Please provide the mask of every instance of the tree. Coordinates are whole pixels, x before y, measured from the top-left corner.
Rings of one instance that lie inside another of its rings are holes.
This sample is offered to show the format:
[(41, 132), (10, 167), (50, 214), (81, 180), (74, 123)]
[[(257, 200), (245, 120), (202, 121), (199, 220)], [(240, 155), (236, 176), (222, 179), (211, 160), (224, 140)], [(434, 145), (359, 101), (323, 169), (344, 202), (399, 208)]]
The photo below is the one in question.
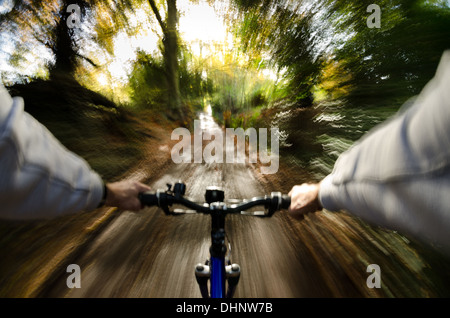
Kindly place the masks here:
[(80, 25), (85, 15), (88, 8), (87, 2), (80, 0), (62, 0), (59, 12), (57, 13), (56, 26), (54, 32), (54, 36), (46, 40), (45, 45), (51, 49), (55, 58), (55, 64), (49, 67), (50, 79), (57, 79), (58, 75), (63, 74), (67, 77), (73, 78), (78, 63), (76, 58), (80, 58), (85, 60), (95, 67), (98, 67), (92, 60), (84, 56), (79, 53), (79, 47), (76, 42), (77, 32), (77, 28), (68, 26), (67, 20), (70, 16), (68, 10), (69, 5), (75, 5), (79, 10), (79, 16), (78, 17)]
[(162, 20), (161, 16), (154, 0), (149, 0), (149, 3), (163, 32), (163, 53), (167, 84), (168, 102), (168, 106), (171, 111), (173, 111), (174, 118), (181, 119), (183, 116), (181, 109), (180, 89), (179, 80), (179, 74), (178, 55), (179, 51), (178, 44), (178, 33), (177, 29), (178, 19), (178, 15), (176, 3), (176, 0), (167, 0), (167, 13), (165, 22)]
[[(113, 37), (119, 30), (124, 29), (130, 33), (128, 19), (133, 16), (129, 14), (137, 4), (137, 0), (109, 0), (105, 1), (95, 0), (48, 0), (44, 1), (32, 0), (12, 0), (10, 10), (0, 14), (0, 32), (4, 35), (10, 34), (9, 45), (14, 45), (14, 50), (9, 59), (15, 67), (26, 62), (27, 56), (32, 55), (32, 60), (39, 60), (40, 56), (34, 52), (42, 52), (44, 48), (50, 52), (51, 58), (46, 61), (46, 67), (51, 79), (56, 73), (63, 73), (67, 77), (72, 77), (82, 60), (95, 67), (100, 67), (94, 58), (85, 55), (82, 51), (83, 46), (88, 46), (95, 41), (103, 49), (111, 53), (112, 51)], [(72, 9), (76, 7), (77, 25), (70, 25), (68, 18), (73, 18)], [(68, 10), (70, 5), (72, 10)]]
[(371, 0), (358, 1), (326, 0), (324, 4), (328, 11), (333, 13), (329, 18), (337, 35), (345, 34), (346, 36), (336, 36), (334, 43), (333, 62), (339, 62), (340, 73), (346, 75), (346, 79), (339, 82), (338, 87), (347, 87), (351, 88), (345, 99), (356, 105), (374, 105), (387, 103), (395, 107), (403, 104), (405, 100), (418, 93), (433, 76), (443, 51), (449, 48), (450, 28), (450, 10), (447, 4), (437, 1), (407, 0), (386, 0), (377, 2), (381, 10), (380, 28), (369, 28), (366, 21), (369, 15), (367, 8), (372, 4)]
[(255, 1), (243, 0), (234, 0), (238, 13), (235, 17), (236, 34), (241, 38), (242, 49), (254, 56), (269, 56), (267, 63), (273, 65), (284, 73), (284, 77), (289, 83), (288, 87), (290, 98), (295, 101), (297, 106), (306, 107), (312, 105), (312, 91), (319, 78), (323, 59), (323, 50), (319, 50), (320, 34), (314, 31), (314, 21), (317, 11), (316, 5), (306, 6), (306, 1), (280, 0), (259, 0)]
[[(14, 52), (10, 57), (15, 66), (25, 63), (28, 55), (33, 54), (36, 48), (46, 48), (50, 53), (51, 58), (45, 62), (48, 76), (38, 79), (34, 78), (28, 85), (15, 84), (12, 91), (24, 97), (35, 96), (27, 101), (28, 110), (32, 112), (34, 107), (39, 113), (45, 105), (52, 107), (59, 107), (67, 110), (73, 103), (75, 111), (80, 111), (79, 106), (87, 107), (92, 104), (116, 109), (116, 104), (103, 96), (80, 85), (75, 78), (75, 73), (80, 65), (80, 61), (85, 61), (94, 66), (99, 67), (92, 59), (84, 55), (80, 49), (86, 38), (84, 33), (86, 29), (80, 27), (94, 16), (94, 12), (96, 1), (78, 0), (65, 0), (31, 1), (17, 0), (12, 2), (11, 10), (3, 13), (0, 18), (2, 23), (0, 31), (4, 34), (14, 35), (12, 43), (15, 47)], [(52, 98), (48, 97), (44, 103), (38, 103), (34, 101), (42, 96), (36, 96), (36, 91), (51, 92)], [(76, 6), (78, 25), (70, 25), (68, 18), (73, 18), (69, 5)], [(39, 56), (33, 55), (32, 60), (39, 60)]]

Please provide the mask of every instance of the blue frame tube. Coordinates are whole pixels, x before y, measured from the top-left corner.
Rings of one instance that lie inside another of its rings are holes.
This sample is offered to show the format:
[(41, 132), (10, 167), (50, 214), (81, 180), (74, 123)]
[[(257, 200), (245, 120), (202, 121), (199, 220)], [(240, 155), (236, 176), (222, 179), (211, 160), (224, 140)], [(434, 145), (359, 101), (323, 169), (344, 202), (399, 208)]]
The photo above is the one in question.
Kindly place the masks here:
[(211, 257), (211, 275), (210, 279), (211, 285), (211, 298), (225, 298), (225, 261), (223, 257)]

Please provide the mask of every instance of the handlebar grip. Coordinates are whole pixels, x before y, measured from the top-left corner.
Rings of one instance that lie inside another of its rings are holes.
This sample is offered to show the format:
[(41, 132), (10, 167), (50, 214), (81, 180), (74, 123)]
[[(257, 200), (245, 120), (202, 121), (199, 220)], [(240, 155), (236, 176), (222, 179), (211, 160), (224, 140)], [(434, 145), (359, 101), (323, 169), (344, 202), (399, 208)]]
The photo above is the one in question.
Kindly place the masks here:
[(291, 197), (287, 195), (282, 195), (281, 202), (280, 208), (281, 207), (283, 209), (288, 209), (290, 207), (291, 203)]
[(272, 216), (276, 211), (284, 209), (288, 209), (291, 203), (291, 198), (287, 195), (283, 194), (280, 192), (271, 192), (271, 197), (269, 201), (270, 202), (269, 206), (265, 207), (268, 208), (268, 212), (267, 216)]
[(144, 193), (139, 193), (138, 197), (142, 204), (146, 206), (156, 206), (160, 203), (158, 202), (159, 200), (157, 194), (153, 192), (142, 192)]

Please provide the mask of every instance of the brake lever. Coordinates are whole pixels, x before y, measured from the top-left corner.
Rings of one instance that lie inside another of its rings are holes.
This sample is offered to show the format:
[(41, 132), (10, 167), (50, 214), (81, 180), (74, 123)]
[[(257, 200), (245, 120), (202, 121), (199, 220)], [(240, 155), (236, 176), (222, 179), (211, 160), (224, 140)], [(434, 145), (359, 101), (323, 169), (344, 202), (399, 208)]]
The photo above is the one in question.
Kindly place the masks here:
[(167, 184), (168, 189), (165, 191), (164, 192), (160, 192), (160, 190), (157, 190), (158, 204), (158, 205), (163, 211), (166, 215), (174, 215), (173, 210), (172, 212), (169, 208), (169, 204), (171, 206), (172, 204), (168, 202), (167, 198), (170, 196), (173, 196), (173, 192), (171, 190), (171, 184)]

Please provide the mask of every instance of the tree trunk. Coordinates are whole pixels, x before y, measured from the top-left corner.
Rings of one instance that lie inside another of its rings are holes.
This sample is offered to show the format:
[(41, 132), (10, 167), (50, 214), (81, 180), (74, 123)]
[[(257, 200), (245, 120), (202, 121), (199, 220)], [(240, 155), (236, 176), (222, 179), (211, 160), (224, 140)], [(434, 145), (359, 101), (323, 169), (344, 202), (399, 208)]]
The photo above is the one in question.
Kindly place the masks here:
[(174, 111), (174, 115), (182, 117), (179, 83), (178, 54), (178, 37), (177, 32), (178, 14), (176, 4), (176, 0), (167, 0), (167, 6), (166, 31), (163, 42), (164, 46), (164, 57), (167, 77), (168, 91), (168, 105), (171, 110)]
[(163, 53), (165, 68), (165, 73), (167, 81), (168, 101), (168, 109), (173, 112), (173, 117), (177, 119), (183, 118), (179, 85), (178, 54), (178, 33), (177, 29), (178, 19), (178, 14), (176, 4), (176, 0), (167, 0), (167, 15), (165, 23), (162, 20), (154, 0), (149, 0), (149, 3), (160, 25), (163, 32)]
[(58, 75), (63, 74), (72, 78), (76, 68), (76, 56), (77, 52), (74, 44), (71, 32), (66, 23), (66, 19), (67, 15), (66, 11), (68, 5), (67, 0), (64, 0), (62, 7), (60, 13), (59, 11), (60, 18), (56, 27), (55, 34), (55, 38), (54, 45), (52, 45), (52, 50), (55, 56), (55, 63), (50, 69), (50, 78), (52, 79)]

